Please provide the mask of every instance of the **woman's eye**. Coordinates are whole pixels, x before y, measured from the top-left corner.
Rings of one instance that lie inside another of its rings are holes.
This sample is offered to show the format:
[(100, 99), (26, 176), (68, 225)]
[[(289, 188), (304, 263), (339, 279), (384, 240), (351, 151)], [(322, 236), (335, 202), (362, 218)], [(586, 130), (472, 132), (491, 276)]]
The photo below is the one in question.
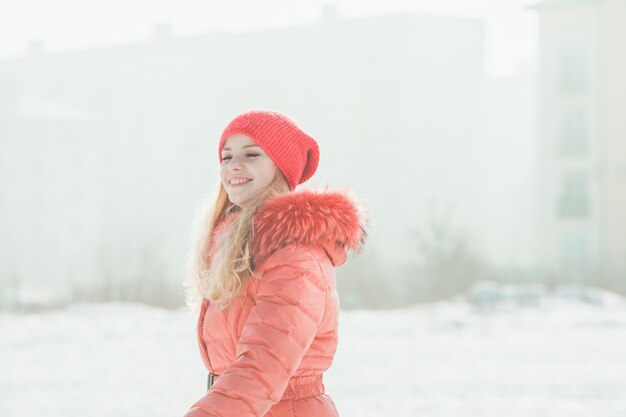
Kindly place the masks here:
[[(245, 155), (247, 156), (245, 157), (257, 157), (261, 155), (258, 153), (250, 153)], [(222, 161), (226, 161), (232, 159), (232, 156), (224, 156), (223, 158), (222, 156)]]

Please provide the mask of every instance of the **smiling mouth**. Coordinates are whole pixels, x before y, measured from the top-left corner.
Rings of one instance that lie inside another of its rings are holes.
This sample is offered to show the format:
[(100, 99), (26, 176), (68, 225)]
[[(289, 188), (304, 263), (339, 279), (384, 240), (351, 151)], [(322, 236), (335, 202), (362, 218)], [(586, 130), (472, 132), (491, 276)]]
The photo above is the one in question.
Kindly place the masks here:
[(229, 184), (232, 186), (238, 186), (246, 184), (252, 181), (252, 179), (236, 179), (238, 180), (233, 180), (229, 181)]

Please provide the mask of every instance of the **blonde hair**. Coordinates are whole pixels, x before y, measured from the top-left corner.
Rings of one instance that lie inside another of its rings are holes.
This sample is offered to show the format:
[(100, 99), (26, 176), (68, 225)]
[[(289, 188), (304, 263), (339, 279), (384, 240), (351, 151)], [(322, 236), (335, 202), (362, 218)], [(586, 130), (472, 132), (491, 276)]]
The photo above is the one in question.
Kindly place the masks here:
[[(192, 308), (197, 308), (204, 297), (215, 302), (222, 308), (228, 307), (240, 293), (246, 279), (254, 275), (253, 271), (254, 267), (251, 251), (253, 228), (253, 218), (260, 207), (267, 199), (289, 189), (287, 182), (278, 168), (271, 184), (247, 201), (242, 208), (231, 203), (222, 184), (218, 185), (216, 193), (211, 200), (207, 200), (196, 219), (191, 248), (188, 259), (185, 283), (187, 305)], [(229, 224), (217, 241), (212, 242), (212, 236), (215, 226), (231, 213), (237, 213), (233, 222)]]

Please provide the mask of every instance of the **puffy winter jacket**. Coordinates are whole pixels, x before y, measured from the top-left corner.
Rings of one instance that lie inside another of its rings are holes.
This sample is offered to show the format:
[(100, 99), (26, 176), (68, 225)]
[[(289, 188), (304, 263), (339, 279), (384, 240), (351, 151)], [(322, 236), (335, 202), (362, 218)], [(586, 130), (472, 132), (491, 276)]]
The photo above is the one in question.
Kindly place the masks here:
[[(200, 400), (193, 405), (186, 417), (209, 417), (313, 416), (320, 417), (337, 415), (333, 402), (324, 392), (322, 373), (331, 365), (336, 349), (339, 305), (335, 284), (334, 267), (346, 262), (346, 250), (358, 250), (365, 238), (364, 219), (357, 204), (342, 192), (327, 192), (300, 191), (282, 194), (265, 202), (255, 216), (252, 249), (256, 278), (249, 278), (244, 287), (244, 297), (236, 300), (225, 310), (206, 300), (202, 303), (197, 329), (201, 355), (208, 371), (218, 375), (214, 384)], [(215, 229), (219, 235), (227, 225), (226, 221)]]

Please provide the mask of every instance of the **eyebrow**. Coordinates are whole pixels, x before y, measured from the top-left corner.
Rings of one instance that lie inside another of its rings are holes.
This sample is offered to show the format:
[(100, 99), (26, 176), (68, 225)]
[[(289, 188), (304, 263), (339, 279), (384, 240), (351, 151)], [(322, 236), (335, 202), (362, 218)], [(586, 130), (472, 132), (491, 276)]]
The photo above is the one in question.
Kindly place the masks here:
[[(246, 145), (241, 148), (244, 149), (252, 147), (260, 147), (259, 145), (253, 144), (248, 144), (250, 145)], [(224, 151), (225, 150), (231, 151), (231, 149), (227, 147), (225, 147), (221, 149)]]

